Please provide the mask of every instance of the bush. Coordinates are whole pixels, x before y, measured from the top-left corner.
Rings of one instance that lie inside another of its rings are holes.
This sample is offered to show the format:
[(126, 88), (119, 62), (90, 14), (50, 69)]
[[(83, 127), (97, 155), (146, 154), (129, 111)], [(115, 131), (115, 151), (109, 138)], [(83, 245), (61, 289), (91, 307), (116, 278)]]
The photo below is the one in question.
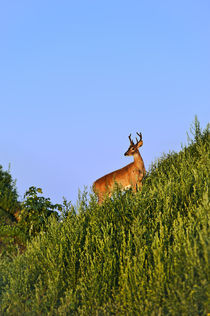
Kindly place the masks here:
[(15, 213), (20, 210), (20, 204), (18, 201), (18, 196), (17, 191), (15, 186), (15, 182), (12, 178), (9, 171), (4, 171), (0, 164), (0, 254), (4, 254), (6, 253), (10, 254), (16, 250), (16, 244), (21, 244), (23, 239), (21, 232), (15, 226), (16, 222)]
[(57, 204), (51, 204), (50, 199), (38, 195), (42, 193), (42, 189), (31, 186), (24, 196), (25, 200), (21, 204), (21, 210), (17, 216), (18, 220), (18, 226), (25, 234), (29, 238), (34, 236), (38, 234), (41, 230), (45, 230), (46, 228), (49, 217), (54, 216), (58, 219), (58, 214), (56, 210), (61, 208), (61, 205)]
[(14, 213), (19, 209), (18, 195), (17, 192), (15, 185), (15, 181), (13, 181), (12, 176), (11, 176), (9, 171), (3, 171), (3, 169), (1, 165), (0, 166), (0, 216), (1, 222), (4, 222), (10, 224), (15, 221)]

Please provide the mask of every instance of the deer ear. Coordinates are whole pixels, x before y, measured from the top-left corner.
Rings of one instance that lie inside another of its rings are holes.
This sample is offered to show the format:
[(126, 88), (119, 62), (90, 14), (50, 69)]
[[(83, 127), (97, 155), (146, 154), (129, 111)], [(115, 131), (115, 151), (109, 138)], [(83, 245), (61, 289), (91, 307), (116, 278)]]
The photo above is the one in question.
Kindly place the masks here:
[(141, 147), (143, 145), (143, 141), (141, 140), (140, 140), (137, 145), (137, 148)]

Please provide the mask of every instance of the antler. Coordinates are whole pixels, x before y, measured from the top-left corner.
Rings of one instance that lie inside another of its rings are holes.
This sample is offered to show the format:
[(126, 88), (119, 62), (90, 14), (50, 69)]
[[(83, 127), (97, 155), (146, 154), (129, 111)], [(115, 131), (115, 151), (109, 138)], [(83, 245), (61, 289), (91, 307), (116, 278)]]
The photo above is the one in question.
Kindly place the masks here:
[(138, 133), (137, 131), (137, 135), (141, 138), (138, 140), (136, 136), (136, 139), (137, 143), (140, 143), (138, 142), (142, 141), (142, 133)]
[(134, 143), (131, 138), (131, 133), (128, 137), (130, 141), (130, 144), (133, 145), (134, 145)]

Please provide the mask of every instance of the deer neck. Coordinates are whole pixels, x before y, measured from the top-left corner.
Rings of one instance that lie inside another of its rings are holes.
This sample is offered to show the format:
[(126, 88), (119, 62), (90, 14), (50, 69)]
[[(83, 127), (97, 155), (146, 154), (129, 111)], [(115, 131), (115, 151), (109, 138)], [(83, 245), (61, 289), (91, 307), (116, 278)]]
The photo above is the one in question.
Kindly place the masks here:
[(143, 170), (145, 169), (143, 160), (139, 151), (135, 152), (133, 156), (134, 158), (134, 165), (139, 169)]

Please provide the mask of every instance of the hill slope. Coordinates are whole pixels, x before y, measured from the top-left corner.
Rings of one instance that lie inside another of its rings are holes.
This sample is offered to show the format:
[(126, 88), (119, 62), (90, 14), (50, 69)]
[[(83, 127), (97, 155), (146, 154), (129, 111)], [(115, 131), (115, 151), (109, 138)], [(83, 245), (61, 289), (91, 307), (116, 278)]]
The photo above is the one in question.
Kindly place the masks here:
[(1, 299), (0, 303), (2, 314), (8, 315), (134, 315), (206, 315), (208, 310), (207, 303), (208, 269), (208, 239), (209, 201), (208, 197), (209, 179), (209, 129), (201, 133), (198, 122), (195, 126), (195, 140), (179, 153), (172, 153), (163, 157), (152, 166), (144, 182), (142, 191), (134, 194), (130, 191), (123, 193), (117, 188), (112, 200), (108, 198), (102, 206), (98, 205), (94, 196), (88, 202), (85, 194), (81, 197), (77, 211), (66, 203), (66, 211), (62, 223), (52, 219), (47, 232), (41, 234), (28, 245), (25, 253), (16, 257), (13, 261), (1, 260), (0, 271)]

